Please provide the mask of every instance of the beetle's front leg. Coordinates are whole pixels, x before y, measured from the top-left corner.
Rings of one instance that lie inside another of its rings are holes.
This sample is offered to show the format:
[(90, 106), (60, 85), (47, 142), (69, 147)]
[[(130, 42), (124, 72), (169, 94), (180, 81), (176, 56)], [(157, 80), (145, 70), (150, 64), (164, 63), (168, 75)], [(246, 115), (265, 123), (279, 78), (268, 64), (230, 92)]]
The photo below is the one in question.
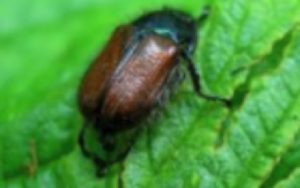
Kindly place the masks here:
[(223, 103), (227, 106), (229, 106), (231, 105), (231, 101), (227, 99), (222, 98), (215, 96), (210, 96), (203, 93), (200, 80), (200, 76), (195, 67), (191, 57), (184, 52), (183, 52), (181, 57), (182, 57), (185, 62), (186, 62), (188, 71), (189, 71), (190, 76), (192, 81), (193, 87), (196, 93), (201, 97), (210, 101), (219, 101)]

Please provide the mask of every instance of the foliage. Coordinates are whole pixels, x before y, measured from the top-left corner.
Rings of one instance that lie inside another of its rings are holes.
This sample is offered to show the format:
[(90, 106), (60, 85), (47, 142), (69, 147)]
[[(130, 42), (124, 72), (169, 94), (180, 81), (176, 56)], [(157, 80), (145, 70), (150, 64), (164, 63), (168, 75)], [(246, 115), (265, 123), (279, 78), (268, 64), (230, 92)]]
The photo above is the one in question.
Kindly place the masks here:
[[(300, 184), (299, 180), (300, 156), (299, 152), (300, 140), (300, 84), (299, 80), (300, 70), (300, 1), (263, 0), (257, 1), (242, 0), (210, 1), (151, 0), (153, 1), (91, 0), (83, 1), (55, 0), (33, 1), (2, 1), (0, 9), (0, 85), (1, 95), (0, 110), (0, 187), (32, 187), (117, 187), (120, 182), (126, 187), (202, 187), (206, 188), (223, 187), (295, 187)], [(133, 147), (123, 163), (123, 171), (113, 166), (106, 177), (100, 178), (95, 177), (93, 163), (81, 155), (77, 142), (78, 133), (83, 122), (76, 105), (76, 93), (81, 76), (116, 26), (129, 21), (148, 11), (169, 7), (185, 10), (195, 17), (200, 14), (202, 7), (206, 4), (210, 4), (212, 12), (204, 27), (199, 30), (199, 43), (195, 60), (202, 77), (201, 81), (207, 94), (233, 99), (233, 107), (229, 108), (217, 102), (212, 102), (196, 97), (191, 88), (191, 84), (188, 79), (173, 96), (170, 101), (160, 112), (160, 118), (151, 120), (140, 133)]]

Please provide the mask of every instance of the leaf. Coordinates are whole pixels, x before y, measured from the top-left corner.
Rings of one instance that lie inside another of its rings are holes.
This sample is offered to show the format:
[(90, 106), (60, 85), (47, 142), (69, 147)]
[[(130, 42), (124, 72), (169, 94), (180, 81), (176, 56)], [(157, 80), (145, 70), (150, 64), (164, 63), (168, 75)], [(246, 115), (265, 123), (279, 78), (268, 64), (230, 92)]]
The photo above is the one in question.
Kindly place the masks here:
[[(271, 74), (256, 78), (254, 77), (250, 85), (250, 92), (244, 102), (239, 108), (228, 115), (224, 122), (229, 122), (229, 127), (224, 144), (216, 148), (212, 140), (207, 146), (202, 140), (208, 141), (207, 132), (201, 129), (211, 127), (210, 121), (213, 120), (215, 126), (221, 126), (220, 120), (224, 119), (222, 115), (218, 116), (202, 108), (202, 104), (195, 108), (189, 107), (191, 110), (190, 116), (194, 116), (197, 123), (191, 123), (183, 121), (173, 120), (179, 114), (175, 109), (185, 109), (181, 106), (172, 108), (176, 115), (172, 116), (168, 115), (172, 121), (172, 124), (167, 121), (164, 131), (155, 132), (154, 142), (150, 153), (138, 144), (130, 155), (126, 163), (124, 175), (125, 187), (144, 187), (149, 184), (152, 187), (171, 187), (175, 186), (182, 187), (241, 187), (259, 187), (265, 180), (271, 172), (275, 163), (289, 147), (295, 143), (295, 139), (299, 132), (300, 127), (299, 120), (299, 108), (300, 86), (297, 82), (297, 78), (300, 73), (299, 55), (300, 41), (299, 28), (294, 31), (293, 42), (286, 47), (284, 55), (281, 60), (280, 67)], [(204, 119), (199, 118), (201, 112), (209, 115)], [(198, 121), (203, 127), (197, 126)], [(188, 119), (181, 116), (179, 117), (183, 119)], [(161, 137), (166, 139), (162, 141)]]
[[(293, 31), (293, 42), (289, 44), (289, 30), (293, 30), (297, 14), (282, 15), (282, 26), (278, 20), (274, 26), (267, 29), (263, 23), (255, 23), (251, 27), (238, 22), (232, 23), (235, 30), (239, 28), (246, 31), (240, 33), (256, 38), (258, 34), (250, 31), (268, 30), (261, 34), (261, 44), (252, 39), (253, 43), (245, 43), (245, 50), (234, 49), (232, 56), (241, 56), (242, 52), (246, 54), (255, 49), (251, 56), (246, 55), (247, 62), (237, 62), (233, 67), (234, 59), (221, 73), (225, 75), (234, 70), (234, 66), (244, 67), (246, 73), (237, 85), (230, 82), (224, 83), (221, 77), (209, 85), (214, 89), (218, 87), (224, 93), (231, 93), (226, 91), (227, 86), (232, 91), (238, 91), (240, 86), (247, 87), (242, 102), (237, 109), (230, 111), (227, 118), (217, 117), (210, 114), (203, 120), (196, 114), (202, 111), (201, 107), (189, 108), (189, 116), (195, 118), (197, 123), (201, 121), (206, 128), (211, 125), (205, 121), (214, 118), (216, 125), (229, 127), (225, 135), (224, 144), (214, 150), (215, 144), (210, 143), (210, 152), (206, 151), (207, 145), (201, 144), (201, 136), (205, 137), (206, 132), (196, 127), (196, 123), (181, 123), (189, 127), (184, 130), (176, 123), (167, 123), (165, 132), (159, 132), (155, 134), (152, 148), (149, 152), (138, 144), (131, 153), (125, 164), (125, 171), (123, 177), (125, 187), (241, 187), (259, 187), (270, 174), (275, 163), (290, 146), (294, 144), (294, 139), (299, 131), (299, 122), (298, 118), (299, 110), (298, 98), (300, 86), (296, 79), (300, 69), (297, 52), (299, 51), (299, 29)], [(222, 66), (223, 58), (229, 57), (223, 50), (229, 50), (231, 47), (227, 40), (233, 39), (230, 26), (226, 31), (223, 22), (224, 17), (216, 16), (208, 25), (208, 29), (204, 35), (202, 44), (199, 53), (204, 81), (209, 77), (215, 76)], [(255, 7), (267, 11), (269, 7), (262, 5), (271, 4), (278, 8), (293, 8), (292, 3), (283, 5), (279, 1), (251, 2), (238, 1), (234, 3), (226, 2), (216, 2), (222, 12), (232, 14), (233, 6), (244, 4), (243, 8)], [(247, 23), (246, 19), (256, 21), (261, 14), (249, 15), (243, 19), (243, 23)], [(185, 139), (170, 131), (170, 127), (178, 127), (178, 132), (183, 135), (188, 134)], [(274, 19), (270, 15), (262, 18), (267, 24)], [(188, 144), (192, 142), (198, 143), (198, 151)], [(177, 122), (183, 115), (175, 114), (171, 119), (177, 117)], [(152, 153), (156, 153), (157, 158), (148, 156)], [(159, 142), (160, 137), (167, 139), (167, 141)], [(286, 19), (285, 16), (292, 16), (294, 19)], [(219, 24), (211, 26), (215, 20)], [(179, 107), (169, 108), (173, 111)], [(277, 46), (272, 48), (279, 39)], [(240, 15), (234, 15), (237, 20)], [(222, 32), (217, 28), (223, 27)], [(276, 11), (281, 13), (290, 11)], [(229, 14), (226, 19), (231, 19)], [(213, 93), (218, 93), (217, 88)], [(246, 6), (247, 2), (252, 6)], [(240, 78), (232, 77), (232, 80)], [(174, 142), (182, 145), (174, 145)], [(157, 148), (165, 148), (157, 151)], [(172, 140), (178, 138), (177, 142)], [(216, 36), (211, 34), (216, 32)], [(222, 36), (224, 40), (218, 38)], [(194, 137), (194, 133), (199, 135)], [(241, 42), (238, 38), (237, 43)]]
[(118, 187), (120, 183), (125, 187), (215, 187), (296, 187), (299, 174), (299, 110), (299, 99), (300, 85), (297, 78), (300, 73), (299, 55), (300, 31), (298, 24), (300, 17), (300, 2), (296, 0), (283, 1), (277, 0), (245, 1), (241, 0), (213, 1), (209, 3), (213, 10), (204, 27), (199, 30), (199, 44), (195, 60), (202, 77), (201, 81), (206, 93), (233, 99), (233, 107), (229, 109), (221, 103), (206, 101), (192, 93), (191, 83), (186, 81), (174, 95), (164, 108), (158, 110), (159, 117), (152, 117), (146, 121), (129, 154), (123, 163), (123, 170), (113, 165), (105, 177), (99, 178), (95, 176), (95, 165), (81, 155), (77, 142), (78, 133), (83, 121), (77, 109), (76, 98), (77, 87), (86, 68), (99, 51), (114, 28), (118, 25), (129, 22), (145, 12), (160, 9), (165, 6), (187, 11), (196, 17), (200, 14), (204, 1), (155, 0), (149, 1), (124, 1), (120, 0), (84, 1), (31, 1), (2, 1), (0, 8), (0, 71), (1, 108), (0, 119), (0, 187), (94, 187)]
[(287, 3), (279, 0), (273, 0), (251, 1), (241, 0), (235, 1), (231, 0), (229, 1), (215, 1), (211, 16), (208, 23), (208, 27), (203, 35), (203, 41), (201, 44), (202, 49), (198, 51), (197, 56), (201, 63), (199, 67), (202, 74), (204, 87), (209, 93), (230, 98), (233, 94), (236, 87), (243, 83), (249, 72), (248, 67), (256, 63), (259, 58), (270, 51), (274, 42), (283, 36), (286, 32), (292, 28), (299, 18), (299, 1), (295, 0), (290, 0)]
[[(295, 180), (289, 180), (296, 177), (297, 177), (298, 172), (297, 172), (300, 165), (300, 155), (299, 151), (300, 141), (299, 133), (298, 133), (294, 141), (290, 146), (288, 150), (283, 154), (279, 161), (275, 165), (271, 173), (262, 186), (263, 187), (269, 187), (274, 186), (277, 182), (279, 185), (284, 184), (289, 184), (289, 181), (293, 182), (294, 181), (296, 182), (296, 178)], [(285, 182), (287, 183), (281, 183), (281, 181)]]
[(290, 188), (297, 187), (299, 184), (299, 177), (300, 179), (299, 169), (296, 169), (290, 176), (289, 178), (284, 181), (280, 182), (276, 187), (277, 188)]
[(167, 110), (163, 112), (163, 120), (158, 120), (158, 123), (153, 123), (155, 127), (151, 127), (150, 132), (145, 131), (141, 139), (137, 143), (128, 157), (125, 163), (125, 170), (123, 174), (124, 187), (198, 187), (200, 179), (198, 175), (199, 167), (201, 168), (201, 160), (203, 155), (214, 152), (219, 129), (219, 125), (226, 114), (226, 110), (219, 104), (206, 104), (196, 99), (193, 94), (183, 92), (178, 96), (185, 96), (186, 100), (169, 105)]
[[(76, 101), (76, 92), (81, 77), (86, 68), (109, 36), (110, 32), (119, 24), (129, 22), (144, 12), (155, 9), (159, 9), (165, 5), (176, 8), (180, 7), (196, 15), (202, 2), (186, 3), (178, 1), (161, 1), (155, 0), (150, 2), (104, 1), (95, 1), (91, 0), (82, 2), (76, 1), (32, 1), (22, 0), (17, 2), (11, 1), (5, 1), (1, 3), (0, 12), (0, 53), (1, 61), (0, 68), (1, 72), (0, 77), (1, 100), (0, 107), (0, 187), (18, 186), (23, 187), (41, 187), (43, 182), (39, 180), (40, 177), (49, 176), (49, 187), (57, 187), (74, 186), (72, 178), (63, 180), (61, 184), (59, 179), (62, 173), (57, 174), (55, 170), (48, 170), (50, 164), (55, 169), (60, 169), (61, 164), (60, 159), (73, 160), (67, 157), (74, 152), (77, 144), (78, 131), (82, 125), (82, 120), (78, 111)], [(89, 169), (85, 173), (94, 178), (94, 169)], [(61, 170), (67, 174), (71, 174), (72, 168), (68, 168)], [(75, 157), (78, 163), (82, 160)], [(69, 185), (63, 183), (70, 180)]]
[(44, 187), (48, 188), (65, 187), (79, 188), (83, 185), (86, 187), (90, 187), (94, 188), (99, 187), (116, 187), (115, 183), (117, 182), (116, 179), (110, 178), (100, 180), (95, 177), (93, 173), (93, 166), (81, 157), (79, 152), (77, 150), (73, 152), (55, 160), (55, 162), (50, 163), (39, 166), (38, 172), (33, 176), (19, 176), (14, 178), (10, 178), (9, 180), (1, 182), (0, 186), (3, 187), (8, 188), (12, 187), (16, 188), (21, 187)]

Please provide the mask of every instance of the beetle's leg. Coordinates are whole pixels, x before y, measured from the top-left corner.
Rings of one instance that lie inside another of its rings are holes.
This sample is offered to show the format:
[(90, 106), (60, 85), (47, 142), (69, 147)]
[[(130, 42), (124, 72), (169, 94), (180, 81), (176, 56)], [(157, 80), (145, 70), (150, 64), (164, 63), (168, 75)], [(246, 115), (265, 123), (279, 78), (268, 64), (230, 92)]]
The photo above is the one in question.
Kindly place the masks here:
[(202, 10), (202, 12), (200, 16), (197, 20), (197, 23), (198, 27), (201, 27), (205, 21), (208, 17), (211, 11), (211, 8), (209, 6), (205, 6)]
[(85, 148), (84, 133), (84, 129), (85, 125), (81, 130), (79, 135), (79, 139), (78, 141), (82, 152), (85, 157), (92, 159), (95, 161), (98, 161), (95, 156), (96, 155), (94, 155)]
[(81, 150), (84, 156), (89, 157), (89, 159), (92, 154), (85, 148), (84, 135), (84, 131), (85, 125), (81, 130), (79, 136), (78, 142)]
[(153, 146), (152, 140), (151, 138), (151, 134), (150, 130), (151, 131), (149, 126), (147, 126), (145, 127), (146, 131), (146, 140), (147, 148), (148, 152), (147, 152), (150, 164), (152, 165), (150, 166), (155, 166), (153, 165), (154, 161), (154, 156), (153, 151), (152, 153), (154, 147)]
[(96, 172), (97, 177), (103, 177), (101, 176), (105, 175), (105, 168), (106, 166), (104, 161), (92, 153), (88, 151), (85, 147), (84, 134), (84, 130), (85, 126), (84, 125), (80, 132), (78, 141), (80, 146), (80, 148), (84, 156), (91, 159), (97, 167), (98, 168)]
[(219, 101), (227, 105), (228, 106), (230, 106), (230, 100), (222, 98), (215, 96), (209, 96), (203, 93), (202, 90), (200, 80), (200, 76), (197, 71), (191, 58), (187, 53), (183, 52), (182, 55), (182, 57), (187, 64), (187, 67), (192, 81), (195, 92), (201, 97), (202, 97), (210, 101)]

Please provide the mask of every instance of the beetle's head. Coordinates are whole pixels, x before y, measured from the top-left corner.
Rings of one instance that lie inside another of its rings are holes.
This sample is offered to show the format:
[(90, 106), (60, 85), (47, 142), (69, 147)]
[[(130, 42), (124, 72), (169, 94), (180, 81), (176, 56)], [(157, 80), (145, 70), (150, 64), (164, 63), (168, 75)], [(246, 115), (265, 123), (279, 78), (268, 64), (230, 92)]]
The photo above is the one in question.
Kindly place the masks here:
[(185, 13), (180, 11), (168, 9), (152, 12), (143, 16), (137, 20), (133, 22), (133, 23), (141, 33), (147, 33), (151, 32), (171, 39), (176, 43), (189, 54), (191, 54), (194, 52), (197, 42), (197, 26), (196, 21), (192, 17)]

